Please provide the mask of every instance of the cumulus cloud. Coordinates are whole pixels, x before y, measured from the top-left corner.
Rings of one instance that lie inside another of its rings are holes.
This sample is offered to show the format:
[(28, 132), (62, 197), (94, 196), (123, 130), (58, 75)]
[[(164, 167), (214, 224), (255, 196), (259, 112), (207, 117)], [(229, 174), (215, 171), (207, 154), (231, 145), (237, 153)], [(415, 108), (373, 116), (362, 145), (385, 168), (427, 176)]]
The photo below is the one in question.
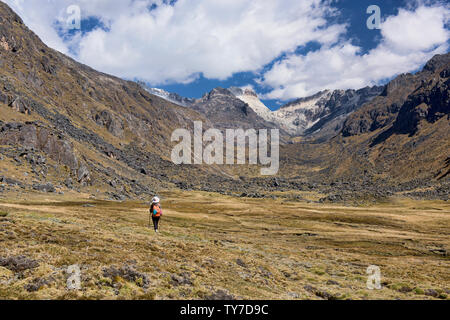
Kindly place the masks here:
[(323, 45), (319, 50), (310, 52), (305, 55), (290, 54), (284, 59), (276, 63), (260, 80), (260, 84), (273, 89), (264, 97), (272, 99), (279, 99), (286, 100), (311, 95), (323, 89), (337, 89), (358, 88), (368, 85), (373, 85), (399, 74), (413, 71), (430, 59), (435, 54), (448, 52), (450, 33), (446, 26), (449, 22), (450, 12), (449, 6), (428, 6), (423, 4), (412, 10), (400, 9), (397, 15), (388, 17), (381, 25), (382, 38), (378, 46), (366, 54), (361, 54), (361, 48), (351, 44), (347, 39), (331, 46)]
[[(15, 12), (21, 16), (27, 26), (32, 30), (49, 46), (68, 55), (70, 46), (77, 44), (82, 39), (81, 34), (76, 34), (70, 39), (62, 36), (61, 32), (67, 31), (67, 24), (70, 15), (67, 10), (70, 6), (75, 5), (81, 7), (81, 18), (96, 17), (106, 26), (126, 12), (132, 15), (137, 10), (141, 10), (150, 2), (146, 0), (82, 0), (1, 0), (8, 4)], [(163, 0), (155, 0), (150, 3), (161, 3)], [(133, 6), (129, 5), (134, 2)]]
[(223, 80), (238, 72), (257, 71), (283, 53), (293, 51), (298, 45), (316, 39), (326, 44), (336, 39), (330, 39), (329, 34), (338, 35), (344, 28), (338, 25), (325, 29), (327, 8), (319, 6), (320, 1), (312, 0), (303, 1), (291, 0), (278, 1), (266, 0), (220, 0), (210, 1), (190, 0), (178, 0), (174, 6), (162, 5), (150, 12), (142, 11), (131, 15), (127, 12), (111, 22), (109, 31), (99, 30), (90, 33), (81, 40), (78, 58), (83, 62), (103, 70), (126, 77), (137, 77), (155, 84), (169, 82), (188, 82), (201, 73), (207, 78)]
[[(284, 53), (292, 52), (299, 46), (314, 40), (326, 46), (335, 42), (345, 30), (345, 26), (340, 24), (328, 25), (327, 17), (336, 13), (330, 5), (330, 0), (257, 0), (179, 0), (170, 6), (167, 1), (137, 0), (48, 0), (53, 6), (43, 6), (41, 0), (26, 0), (5, 0), (14, 7), (34, 31), (49, 45), (67, 53), (69, 48), (75, 48), (74, 58), (99, 70), (128, 78), (139, 78), (154, 84), (162, 84), (170, 82), (190, 82), (202, 73), (206, 78), (223, 80), (239, 72), (258, 72), (266, 65)], [(70, 42), (61, 42), (51, 24), (64, 18), (64, 9), (71, 4), (78, 4), (81, 8), (83, 16), (95, 16), (106, 26), (106, 30), (99, 28), (73, 38)]]
[[(398, 14), (386, 18), (381, 25), (381, 39), (378, 46), (366, 54), (346, 37), (347, 25), (330, 22), (329, 17), (340, 14), (333, 6), (334, 0), (213, 0), (178, 0), (170, 5), (167, 0), (5, 0), (22, 17), (26, 24), (50, 46), (98, 70), (126, 78), (137, 78), (148, 82), (155, 86), (170, 83), (187, 83), (193, 81), (202, 73), (206, 78), (224, 80), (239, 72), (254, 72), (258, 83), (269, 92), (263, 98), (287, 100), (310, 95), (324, 89), (339, 89), (356, 88), (376, 84), (401, 73), (413, 71), (437, 53), (446, 53), (449, 47), (449, 31), (445, 24), (449, 22), (450, 8), (448, 4), (430, 5), (427, 1), (406, 9), (400, 9)], [(61, 33), (67, 19), (67, 8), (74, 4), (80, 6), (83, 19), (94, 17), (104, 26), (63, 37)], [(296, 49), (311, 42), (317, 43), (320, 49), (297, 55)], [(268, 71), (264, 67), (283, 56)]]
[(28, 27), (32, 30), (49, 46), (64, 53), (68, 53), (68, 48), (59, 35), (53, 24), (60, 17), (57, 6), (47, 5), (53, 2), (49, 0), (39, 2), (34, 0), (2, 0), (5, 2), (22, 18)]

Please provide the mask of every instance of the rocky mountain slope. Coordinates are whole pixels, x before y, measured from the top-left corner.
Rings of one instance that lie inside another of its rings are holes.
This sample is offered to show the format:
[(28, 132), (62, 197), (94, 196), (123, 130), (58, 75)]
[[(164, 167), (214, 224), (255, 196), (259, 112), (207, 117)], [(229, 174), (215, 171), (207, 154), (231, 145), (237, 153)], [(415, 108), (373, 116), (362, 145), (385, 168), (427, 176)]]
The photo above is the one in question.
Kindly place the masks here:
[(0, 2), (0, 177), (3, 181), (0, 190), (11, 189), (48, 189), (47, 184), (52, 184), (57, 191), (71, 189), (97, 193), (105, 193), (113, 198), (153, 193), (155, 189), (188, 177), (193, 174), (200, 176), (214, 174), (215, 169), (211, 167), (204, 168), (176, 166), (170, 161), (171, 147), (171, 134), (174, 128), (193, 128), (193, 120), (202, 120), (207, 127), (208, 120), (192, 110), (175, 105), (145, 91), (139, 84), (127, 81), (95, 71), (46, 46), (5, 3)]
[[(200, 99), (191, 99), (182, 97), (174, 93), (170, 93), (161, 89), (149, 88), (148, 91), (178, 105), (191, 108), (207, 116), (214, 123), (218, 123), (219, 127), (223, 127), (224, 120), (236, 122), (247, 127), (264, 125), (268, 127), (275, 127), (294, 137), (302, 135), (317, 138), (328, 139), (339, 133), (342, 128), (343, 123), (350, 114), (383, 92), (383, 87), (374, 86), (356, 90), (338, 90), (332, 91), (326, 90), (309, 97), (298, 99), (283, 106), (278, 111), (271, 111), (259, 98), (253, 90), (233, 87), (227, 89), (217, 88)], [(242, 102), (248, 105), (248, 109)]]
[(344, 126), (342, 134), (346, 140), (351, 141), (359, 137), (365, 137), (364, 144), (369, 146), (375, 167), (383, 166), (393, 179), (432, 178), (439, 180), (447, 176), (449, 171), (450, 143), (450, 92), (449, 88), (450, 78), (450, 54), (436, 56), (425, 65), (422, 71), (414, 75), (410, 74), (400, 76), (389, 84), (382, 95), (349, 117)]
[(385, 88), (382, 94), (356, 113), (349, 117), (344, 126), (343, 131), (343, 136), (347, 137), (376, 131), (379, 129), (384, 129), (395, 123), (393, 130), (398, 133), (408, 133), (412, 135), (416, 134), (420, 120), (426, 120), (430, 123), (436, 121), (449, 113), (450, 107), (448, 96), (448, 85), (450, 62), (450, 54), (436, 56), (425, 65), (422, 71), (416, 74), (405, 74), (398, 77), (389, 83)]
[(210, 120), (214, 127), (219, 129), (236, 128), (248, 129), (275, 128), (275, 126), (268, 117), (262, 117), (259, 110), (267, 109), (267, 113), (271, 113), (269, 109), (263, 105), (261, 101), (257, 98), (256, 94), (252, 92), (255, 97), (255, 101), (259, 101), (262, 107), (258, 110), (255, 110), (254, 105), (247, 102), (243, 97), (235, 94), (243, 90), (236, 88), (227, 89), (218, 87), (207, 93), (200, 99), (185, 98), (175, 93), (170, 93), (162, 89), (145, 87), (147, 91), (177, 105), (190, 108), (200, 113)]
[(314, 121), (313, 125), (309, 127), (304, 131), (304, 135), (317, 139), (328, 140), (341, 132), (345, 120), (354, 112), (367, 103), (371, 102), (376, 97), (383, 92), (384, 87), (375, 86), (373, 87), (368, 87), (358, 90), (337, 90), (332, 92), (327, 102), (323, 106), (319, 107), (320, 112), (310, 120)]
[(260, 100), (258, 96), (253, 90), (249, 89), (244, 89), (236, 87), (232, 87), (228, 89), (230, 90), (237, 98), (246, 103), (262, 118), (268, 121), (276, 123), (277, 119), (274, 112), (273, 112)]
[(272, 122), (293, 136), (310, 136), (326, 138), (330, 138), (340, 132), (343, 123), (350, 114), (383, 92), (383, 87), (374, 87), (369, 87), (358, 90), (337, 90), (333, 91), (327, 90), (318, 93), (312, 96), (298, 99), (291, 102), (281, 107), (279, 110), (272, 112), (260, 101), (255, 93), (250, 90), (235, 91), (238, 98), (246, 102), (264, 119)]
[(450, 192), (449, 174), (450, 126), (449, 80), (450, 54), (436, 56), (426, 64), (420, 73), (402, 75), (391, 81), (380, 95), (349, 116), (340, 134), (329, 141), (320, 143), (307, 142), (285, 147), (282, 152), (285, 158), (283, 164), (290, 163), (282, 170), (286, 175), (299, 170), (303, 170), (303, 174), (312, 176), (319, 181), (327, 181), (337, 189), (343, 190), (347, 189), (349, 194), (372, 187), (372, 193), (379, 191), (384, 194), (387, 189), (392, 193), (400, 191), (420, 196), (439, 196), (447, 199)]
[(194, 110), (202, 114), (214, 124), (216, 128), (223, 129), (233, 127), (247, 129), (252, 129), (275, 128), (276, 126), (258, 115), (247, 103), (237, 98), (230, 90), (222, 88), (216, 88), (206, 94), (200, 99), (190, 106)]

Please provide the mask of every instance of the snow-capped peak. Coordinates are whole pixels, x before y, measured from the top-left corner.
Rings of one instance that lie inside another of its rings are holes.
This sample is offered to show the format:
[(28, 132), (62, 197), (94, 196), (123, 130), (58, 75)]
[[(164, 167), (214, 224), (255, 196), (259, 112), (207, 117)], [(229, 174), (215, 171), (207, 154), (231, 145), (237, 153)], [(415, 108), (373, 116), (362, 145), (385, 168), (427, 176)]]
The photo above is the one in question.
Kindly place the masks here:
[(273, 112), (261, 101), (256, 93), (252, 89), (248, 88), (242, 88), (232, 87), (227, 90), (233, 93), (236, 97), (246, 103), (261, 117), (265, 120), (272, 122), (274, 121)]
[(195, 102), (195, 99), (186, 98), (179, 95), (175, 93), (171, 93), (159, 88), (153, 88), (145, 87), (145, 90), (149, 93), (164, 99), (175, 104), (182, 106), (187, 107), (191, 105)]

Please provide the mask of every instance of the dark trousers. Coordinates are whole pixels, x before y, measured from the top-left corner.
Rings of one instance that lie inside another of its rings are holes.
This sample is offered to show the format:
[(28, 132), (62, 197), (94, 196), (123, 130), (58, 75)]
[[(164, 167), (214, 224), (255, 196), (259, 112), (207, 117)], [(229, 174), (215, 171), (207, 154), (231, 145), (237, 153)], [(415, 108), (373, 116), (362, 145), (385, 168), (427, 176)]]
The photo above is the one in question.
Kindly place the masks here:
[(160, 217), (156, 217), (152, 215), (152, 219), (155, 231), (158, 230), (159, 223), (160, 219)]

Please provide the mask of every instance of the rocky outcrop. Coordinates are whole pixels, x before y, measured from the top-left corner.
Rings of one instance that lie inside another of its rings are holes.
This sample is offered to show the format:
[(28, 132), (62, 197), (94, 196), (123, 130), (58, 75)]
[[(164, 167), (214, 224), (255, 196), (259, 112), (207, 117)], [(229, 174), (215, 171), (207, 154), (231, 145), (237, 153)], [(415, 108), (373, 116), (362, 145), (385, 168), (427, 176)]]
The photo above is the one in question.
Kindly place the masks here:
[(347, 91), (338, 90), (334, 91), (328, 101), (324, 106), (321, 112), (318, 116), (318, 121), (304, 132), (304, 135), (317, 139), (328, 140), (341, 132), (345, 120), (354, 112), (360, 109), (365, 104), (371, 101), (382, 93), (384, 87), (375, 86), (373, 87), (368, 87), (358, 90), (345, 90)]
[(261, 117), (265, 120), (284, 130), (291, 135), (296, 136), (301, 135), (316, 139), (328, 139), (339, 133), (346, 118), (353, 112), (359, 109), (361, 106), (370, 101), (381, 93), (384, 88), (375, 86), (376, 87), (369, 87), (358, 90), (338, 90), (332, 91), (326, 90), (309, 97), (297, 99), (283, 106), (278, 111), (272, 111), (264, 105), (255, 92), (249, 89), (233, 88), (229, 89), (236, 97), (245, 102)]
[(59, 134), (48, 128), (38, 123), (28, 123), (24, 124), (20, 123), (7, 123), (0, 126), (0, 145), (6, 145), (19, 146), (26, 149), (39, 150), (58, 163), (66, 166), (71, 170), (74, 175), (77, 175), (79, 182), (86, 182), (90, 180), (89, 171), (78, 159), (71, 143)]
[(418, 119), (431, 117), (435, 114), (433, 110), (428, 117), (428, 108), (421, 103), (436, 105), (436, 113), (442, 113), (448, 106), (446, 95), (445, 81), (438, 81), (435, 79), (448, 79), (448, 67), (450, 60), (450, 54), (445, 55), (437, 55), (426, 64), (422, 71), (416, 74), (407, 74), (401, 75), (387, 84), (382, 94), (353, 114), (345, 121), (342, 132), (344, 137), (348, 137), (373, 132), (380, 129), (386, 128), (395, 122), (397, 130), (410, 131), (416, 126)]
[(450, 113), (450, 66), (447, 66), (440, 74), (440, 76), (422, 84), (408, 99), (401, 108), (392, 129), (397, 133), (409, 134), (412, 135), (416, 133), (419, 125), (422, 120), (433, 123), (445, 116), (449, 117)]
[(401, 106), (405, 101), (410, 93), (415, 89), (420, 82), (419, 77), (411, 74), (404, 74), (396, 78), (386, 85), (382, 93), (372, 101), (356, 112), (348, 117), (344, 124), (342, 131), (343, 136), (347, 137), (375, 131), (392, 123), (396, 118)]
[(25, 114), (30, 114), (31, 111), (30, 110), (26, 102), (23, 98), (19, 97), (17, 97), (10, 105), (11, 108), (17, 112), (19, 112)]
[(195, 102), (195, 103), (189, 107), (205, 115), (215, 128), (222, 129), (235, 128), (252, 129), (275, 128), (276, 126), (260, 117), (247, 103), (237, 98), (230, 90), (218, 87), (214, 89)]
[(56, 73), (56, 66), (52, 64), (51, 63), (48, 57), (44, 56), (41, 61), (41, 63), (43, 70), (47, 73), (51, 75), (55, 75)]
[(0, 87), (0, 103), (7, 105), (15, 111), (23, 114), (27, 114), (29, 115), (32, 111), (32, 107), (30, 107), (30, 103), (29, 102), (26, 98), (9, 91), (9, 86), (6, 81), (4, 84), (3, 88)]
[(37, 191), (49, 193), (53, 193), (57, 191), (56, 190), (52, 183), (47, 183), (45, 184), (35, 184), (33, 185), (33, 189)]
[(97, 124), (97, 125), (105, 127), (110, 133), (117, 137), (122, 138), (123, 138), (124, 130), (124, 125), (122, 120), (107, 110), (104, 110), (100, 112), (96, 114), (95, 113), (94, 119)]

